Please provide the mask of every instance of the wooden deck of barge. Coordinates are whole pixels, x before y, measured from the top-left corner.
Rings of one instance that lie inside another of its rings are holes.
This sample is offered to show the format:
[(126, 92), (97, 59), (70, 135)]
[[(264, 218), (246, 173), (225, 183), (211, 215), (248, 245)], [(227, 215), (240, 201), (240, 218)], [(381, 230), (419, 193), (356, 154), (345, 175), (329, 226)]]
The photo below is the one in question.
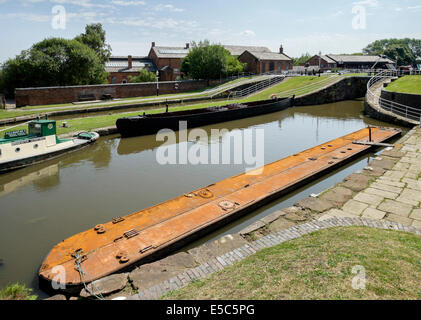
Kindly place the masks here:
[[(343, 164), (347, 161), (374, 147), (372, 144), (354, 143), (355, 142), (369, 142), (369, 128), (361, 130), (280, 160), (265, 166), (262, 174), (256, 175), (242, 174), (219, 182), (204, 188), (104, 224), (73, 236), (56, 245), (47, 256), (42, 265), (39, 274), (41, 280), (51, 282), (57, 271), (56, 266), (63, 266), (66, 272), (66, 285), (71, 287), (81, 285), (122, 270), (134, 264), (140, 263), (151, 255), (223, 221), (238, 214), (242, 214), (254, 209)], [(400, 130), (387, 128), (372, 128), (371, 136), (374, 143), (381, 143), (401, 134)], [(78, 264), (83, 268), (78, 270)], [(79, 273), (83, 269), (83, 276)]]

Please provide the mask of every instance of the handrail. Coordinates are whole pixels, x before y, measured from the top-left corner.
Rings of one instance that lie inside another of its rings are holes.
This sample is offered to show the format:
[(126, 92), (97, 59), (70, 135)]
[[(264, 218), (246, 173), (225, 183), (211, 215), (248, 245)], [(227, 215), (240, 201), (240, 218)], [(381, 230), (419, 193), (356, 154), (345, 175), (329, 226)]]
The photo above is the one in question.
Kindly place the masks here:
[[(367, 90), (366, 99), (374, 104), (378, 103), (379, 107), (387, 111), (402, 117), (419, 122), (421, 122), (421, 110), (413, 107), (382, 98), (380, 94), (381, 90), (376, 92), (373, 88), (377, 84), (381, 81), (384, 82), (388, 80), (399, 76), (407, 72), (384, 70), (371, 78), (367, 85)], [(411, 71), (410, 74), (415, 75), (421, 75), (421, 71)]]

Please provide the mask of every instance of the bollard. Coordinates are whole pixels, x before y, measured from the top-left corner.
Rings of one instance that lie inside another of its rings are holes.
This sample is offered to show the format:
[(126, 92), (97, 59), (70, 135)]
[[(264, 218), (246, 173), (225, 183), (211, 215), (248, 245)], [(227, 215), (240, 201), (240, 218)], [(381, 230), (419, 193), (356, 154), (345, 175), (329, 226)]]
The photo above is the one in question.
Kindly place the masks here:
[(372, 142), (372, 130), (371, 126), (368, 126), (369, 132), (369, 142)]

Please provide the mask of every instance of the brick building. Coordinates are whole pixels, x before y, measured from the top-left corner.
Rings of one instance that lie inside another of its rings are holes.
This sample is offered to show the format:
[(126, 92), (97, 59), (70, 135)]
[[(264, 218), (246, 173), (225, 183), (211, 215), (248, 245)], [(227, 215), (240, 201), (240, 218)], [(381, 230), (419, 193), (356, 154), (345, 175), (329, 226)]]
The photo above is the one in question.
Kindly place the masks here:
[(288, 56), (284, 53), (282, 45), (278, 53), (272, 52), (267, 48), (262, 48), (258, 51), (251, 49), (245, 50), (238, 58), (242, 63), (247, 63), (248, 67), (248, 71), (255, 74), (259, 74), (267, 72), (279, 71), (285, 71), (292, 70), (293, 66), (293, 60)]
[(172, 47), (156, 46), (155, 42), (153, 42), (148, 56), (154, 63), (159, 71), (159, 81), (175, 81), (177, 77), (181, 76), (181, 60), (186, 57), (190, 50), (190, 45), (187, 43), (185, 47)]
[(319, 68), (322, 72), (327, 70), (331, 70), (332, 69), (337, 68), (337, 64), (335, 60), (332, 59), (325, 55), (315, 55), (306, 62), (306, 65)]
[(155, 63), (150, 59), (146, 57), (138, 57), (128, 55), (130, 56), (112, 56), (106, 64), (104, 69), (109, 73), (108, 80), (109, 84), (114, 84), (129, 83), (129, 76), (138, 76), (141, 70), (146, 69), (151, 72), (155, 73), (157, 69)]
[[(371, 69), (373, 66), (377, 69), (393, 69), (396, 63), (396, 62), (386, 57), (379, 56), (355, 55), (340, 55), (328, 54), (320, 57), (323, 64), (328, 66), (325, 68), (320, 68), (324, 70), (339, 67), (337, 68), (352, 69)], [(306, 62), (311, 66), (319, 66), (319, 56), (316, 55)]]

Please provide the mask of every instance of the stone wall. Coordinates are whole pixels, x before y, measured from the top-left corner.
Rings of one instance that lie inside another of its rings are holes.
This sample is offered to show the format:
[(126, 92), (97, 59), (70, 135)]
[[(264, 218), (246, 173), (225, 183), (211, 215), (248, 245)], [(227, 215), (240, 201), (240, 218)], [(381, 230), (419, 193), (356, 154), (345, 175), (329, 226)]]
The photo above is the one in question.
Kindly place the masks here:
[(391, 92), (386, 89), (381, 90), (381, 98), (385, 99), (386, 100), (391, 101), (408, 106), (419, 109), (421, 110), (421, 95), (415, 94), (411, 94), (395, 92)]
[(296, 106), (304, 106), (324, 104), (332, 103), (340, 101), (349, 100), (360, 98), (364, 97), (367, 91), (367, 84), (370, 78), (371, 77), (349, 77), (345, 78), (337, 83), (326, 88), (320, 90), (311, 94), (296, 98), (294, 104)]
[[(93, 95), (95, 99), (100, 100), (103, 94), (109, 94), (114, 98), (124, 98), (137, 97), (152, 96), (156, 95), (157, 87), (156, 83), (137, 83), (133, 84), (92, 85), (84, 86), (51, 87), (37, 88), (23, 88), (15, 90), (16, 107), (42, 105), (70, 103), (80, 101), (81, 96)], [(164, 82), (159, 82), (159, 95), (193, 91), (204, 88), (210, 85), (216, 85), (221, 82), (218, 80), (213, 80), (208, 83), (206, 80), (200, 80), (196, 81)], [(176, 83), (178, 83), (178, 89), (174, 88)]]

